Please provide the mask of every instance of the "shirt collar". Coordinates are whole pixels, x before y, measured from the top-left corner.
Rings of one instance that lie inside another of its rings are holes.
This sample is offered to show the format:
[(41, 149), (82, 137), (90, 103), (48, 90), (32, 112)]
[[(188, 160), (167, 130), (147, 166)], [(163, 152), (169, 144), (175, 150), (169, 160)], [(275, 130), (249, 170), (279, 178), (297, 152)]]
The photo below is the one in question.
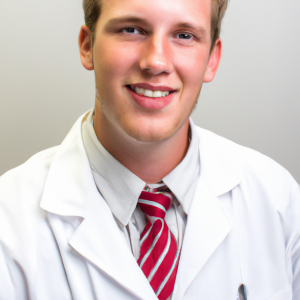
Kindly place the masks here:
[(191, 118), (189, 121), (190, 125), (190, 129), (191, 137), (189, 148), (184, 158), (176, 168), (171, 171), (168, 175), (163, 178), (164, 182), (169, 188), (183, 207), (183, 209), (187, 215), (193, 198), (200, 174), (200, 165), (199, 148), (199, 144), (198, 135), (196, 131), (196, 128)]
[[(82, 135), (84, 144), (97, 187), (109, 206), (113, 214), (123, 226), (127, 225), (137, 204), (138, 199), (146, 183), (126, 168), (109, 153), (103, 146), (96, 136), (92, 123), (93, 119), (94, 110), (92, 110), (82, 125)], [(183, 206), (184, 211), (187, 213), (191, 202), (193, 198), (194, 190), (192, 187), (199, 177), (199, 155), (198, 136), (194, 124), (190, 118), (191, 140), (187, 154), (178, 166), (166, 176), (162, 179)]]
[(124, 226), (128, 224), (130, 218), (136, 206), (138, 198), (146, 183), (130, 171), (115, 159), (103, 146), (98, 139), (92, 125), (93, 109), (86, 120), (82, 125), (82, 135), (84, 144), (91, 168), (93, 172), (95, 182), (100, 192), (106, 201), (113, 214)]

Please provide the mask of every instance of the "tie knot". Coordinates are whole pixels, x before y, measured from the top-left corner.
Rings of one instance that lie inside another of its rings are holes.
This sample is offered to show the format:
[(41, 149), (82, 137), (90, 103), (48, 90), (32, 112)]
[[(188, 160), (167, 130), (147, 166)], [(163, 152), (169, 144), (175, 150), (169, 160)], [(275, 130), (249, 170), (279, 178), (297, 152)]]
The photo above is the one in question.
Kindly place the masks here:
[(172, 200), (172, 194), (168, 192), (161, 192), (155, 193), (147, 192), (143, 191), (140, 196), (138, 202), (141, 209), (147, 216), (149, 220), (153, 219), (151, 217), (164, 219), (166, 212), (169, 208), (171, 204)]

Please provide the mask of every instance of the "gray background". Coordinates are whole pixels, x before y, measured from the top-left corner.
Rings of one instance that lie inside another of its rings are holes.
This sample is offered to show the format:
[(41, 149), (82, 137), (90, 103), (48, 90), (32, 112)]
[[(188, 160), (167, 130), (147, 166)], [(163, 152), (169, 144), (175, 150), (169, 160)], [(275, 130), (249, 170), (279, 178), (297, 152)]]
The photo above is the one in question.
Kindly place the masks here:
[[(219, 71), (214, 81), (204, 85), (197, 108), (192, 117), (196, 124), (243, 145), (257, 150), (271, 157), (289, 170), (298, 182), (300, 182), (300, 136), (299, 105), (300, 35), (300, 0), (232, 0), (223, 24), (222, 38), (224, 43), (223, 56)], [(0, 0), (0, 35), (1, 39), (0, 56), (0, 175), (25, 161), (36, 152), (61, 143), (75, 121), (79, 116), (94, 105), (94, 75), (83, 68), (80, 63), (77, 39), (80, 27), (83, 23), (83, 13), (80, 0)]]

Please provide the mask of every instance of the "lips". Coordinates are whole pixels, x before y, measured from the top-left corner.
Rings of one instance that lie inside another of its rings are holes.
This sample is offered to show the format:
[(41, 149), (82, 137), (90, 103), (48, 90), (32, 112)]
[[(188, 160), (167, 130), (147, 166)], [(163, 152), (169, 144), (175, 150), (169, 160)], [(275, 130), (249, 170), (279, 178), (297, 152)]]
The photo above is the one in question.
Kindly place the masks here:
[(135, 85), (127, 85), (126, 87), (129, 93), (132, 97), (135, 102), (141, 107), (147, 109), (155, 110), (159, 110), (164, 108), (168, 106), (172, 101), (174, 97), (174, 90), (167, 91), (159, 90), (160, 89), (166, 89), (166, 87), (153, 87), (151, 86), (149, 90), (147, 88), (139, 87)]
[[(175, 91), (166, 91), (161, 88), (163, 90), (154, 90), (141, 87), (130, 85), (126, 86), (128, 87), (137, 94), (143, 96), (152, 98), (156, 98), (165, 97), (169, 95), (171, 93)], [(158, 89), (161, 87), (157, 87)]]

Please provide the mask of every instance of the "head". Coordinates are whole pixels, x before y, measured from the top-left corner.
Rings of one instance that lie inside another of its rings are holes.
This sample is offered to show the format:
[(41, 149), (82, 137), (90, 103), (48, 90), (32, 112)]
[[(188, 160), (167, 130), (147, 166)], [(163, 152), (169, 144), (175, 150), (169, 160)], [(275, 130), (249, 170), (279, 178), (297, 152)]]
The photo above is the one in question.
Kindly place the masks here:
[[(203, 82), (209, 82), (214, 78), (219, 64), (221, 53), (220, 26), (229, 0), (83, 0), (86, 26), (81, 27), (79, 41), (82, 64), (87, 70), (94, 70), (97, 90), (96, 113), (111, 127), (140, 142), (159, 142), (170, 138), (186, 124), (198, 98)], [(136, 96), (138, 91), (136, 87), (154, 91), (169, 92), (169, 96), (154, 98)]]

